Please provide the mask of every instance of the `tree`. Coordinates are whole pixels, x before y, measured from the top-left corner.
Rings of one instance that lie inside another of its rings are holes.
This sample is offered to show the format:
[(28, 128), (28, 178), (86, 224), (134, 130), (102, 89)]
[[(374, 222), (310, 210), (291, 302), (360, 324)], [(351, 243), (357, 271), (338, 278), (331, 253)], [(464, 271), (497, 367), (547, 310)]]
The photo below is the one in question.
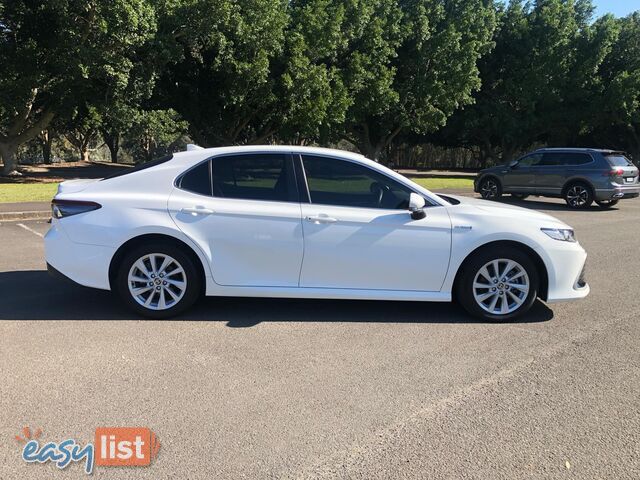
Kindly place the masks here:
[(245, 2), (226, 0), (195, 0), (191, 2), (165, 4), (159, 31), (159, 49), (166, 54), (168, 62), (159, 81), (157, 98), (159, 107), (175, 109), (188, 123), (191, 137), (204, 146), (210, 146), (263, 141), (277, 131), (280, 121), (272, 107), (277, 100), (273, 78), (270, 74), (271, 65), (283, 50), (285, 27), (287, 23), (287, 0), (253, 0)]
[(15, 174), (16, 150), (22, 144), (36, 137), (49, 124), (56, 114), (70, 110), (82, 98), (93, 97), (97, 85), (125, 84), (133, 64), (127, 55), (130, 49), (140, 44), (154, 28), (154, 13), (147, 0), (58, 0), (54, 2), (33, 2), (26, 0), (4, 1), (0, 2), (0, 113), (0, 152), (4, 165), (3, 174)]
[(357, 145), (361, 152), (374, 159), (378, 159), (381, 153), (399, 134), (409, 132), (424, 134), (443, 126), (450, 115), (459, 107), (471, 101), (471, 93), (481, 86), (476, 64), (479, 57), (488, 51), (494, 26), (494, 10), (491, 2), (478, 0), (455, 1), (419, 0), (400, 3), (400, 11), (394, 2), (374, 1), (364, 16), (358, 12), (358, 22), (362, 24), (361, 33), (345, 53), (343, 70), (348, 90), (354, 100), (347, 114), (345, 138)]
[(510, 160), (514, 154), (536, 142), (564, 145), (576, 143), (584, 127), (583, 120), (593, 113), (590, 105), (599, 88), (596, 72), (609, 51), (616, 36), (616, 29), (609, 16), (590, 24), (593, 8), (589, 0), (570, 2), (559, 0), (539, 0), (530, 4), (517, 0), (512, 0), (505, 9), (498, 12), (498, 27), (494, 36), (495, 48), (478, 62), (483, 86), (474, 96), (474, 103), (455, 114), (445, 130), (449, 143), (480, 146), (484, 161)]
[(594, 111), (590, 119), (590, 137), (602, 143), (606, 146), (628, 151), (636, 162), (640, 162), (640, 12), (636, 12), (626, 17), (616, 21), (619, 31), (619, 36), (600, 66), (599, 73), (602, 83), (601, 95), (594, 104)]
[(142, 162), (150, 161), (155, 157), (164, 155), (179, 146), (188, 129), (188, 123), (182, 120), (175, 110), (152, 110), (139, 112), (130, 129), (125, 145), (137, 161)]

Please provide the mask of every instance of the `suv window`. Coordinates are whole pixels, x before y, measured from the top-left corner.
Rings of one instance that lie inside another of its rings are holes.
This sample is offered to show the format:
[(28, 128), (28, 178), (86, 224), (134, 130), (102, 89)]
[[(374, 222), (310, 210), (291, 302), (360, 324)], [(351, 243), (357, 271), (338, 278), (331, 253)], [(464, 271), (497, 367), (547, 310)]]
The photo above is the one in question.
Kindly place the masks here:
[(213, 194), (217, 197), (269, 201), (294, 201), (295, 190), (294, 181), (286, 154), (245, 154), (216, 157), (212, 159), (212, 170)]
[(535, 166), (539, 164), (542, 158), (542, 154), (532, 154), (524, 157), (519, 160), (518, 161), (518, 166), (525, 167)]
[(541, 165), (546, 166), (573, 166), (582, 165), (590, 163), (592, 160), (590, 154), (569, 152), (555, 152), (553, 153), (545, 153), (542, 160)]
[(612, 154), (610, 155), (605, 155), (605, 159), (606, 159), (610, 166), (615, 167), (633, 166), (633, 164), (627, 157), (622, 154)]
[(408, 209), (409, 197), (412, 192), (409, 188), (380, 173), (361, 165), (352, 162), (326, 157), (310, 155), (302, 155), (303, 163), (310, 195), (310, 203), (353, 207), (391, 209)]
[(210, 162), (206, 161), (189, 170), (180, 178), (178, 186), (180, 188), (191, 192), (209, 196), (212, 196), (212, 189), (210, 173)]

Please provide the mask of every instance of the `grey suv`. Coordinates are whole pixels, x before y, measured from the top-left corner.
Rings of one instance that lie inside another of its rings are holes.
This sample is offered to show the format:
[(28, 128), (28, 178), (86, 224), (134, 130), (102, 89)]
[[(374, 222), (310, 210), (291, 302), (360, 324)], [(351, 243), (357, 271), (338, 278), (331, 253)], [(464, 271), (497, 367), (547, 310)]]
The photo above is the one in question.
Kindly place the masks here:
[(621, 152), (611, 150), (576, 148), (545, 148), (534, 151), (506, 165), (483, 169), (478, 175), (474, 183), (474, 191), (480, 193), (484, 199), (497, 199), (504, 193), (509, 193), (517, 198), (523, 199), (530, 195), (564, 198), (570, 208), (588, 208), (594, 201), (602, 208), (612, 207), (621, 199), (638, 197), (640, 193), (639, 174), (638, 168)]

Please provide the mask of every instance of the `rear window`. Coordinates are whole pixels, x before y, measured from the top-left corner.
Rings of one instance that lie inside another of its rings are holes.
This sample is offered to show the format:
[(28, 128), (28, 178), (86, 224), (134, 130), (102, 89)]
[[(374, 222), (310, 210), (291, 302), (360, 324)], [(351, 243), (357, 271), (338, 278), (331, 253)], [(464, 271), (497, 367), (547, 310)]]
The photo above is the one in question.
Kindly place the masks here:
[(611, 155), (605, 155), (605, 158), (609, 164), (613, 167), (620, 167), (629, 166), (633, 165), (631, 161), (625, 156), (621, 154), (613, 154)]
[(287, 156), (283, 154), (242, 154), (244, 155), (222, 156), (213, 159), (212, 170), (213, 192), (215, 197), (268, 201), (295, 201), (295, 184), (290, 169), (287, 164)]
[(153, 167), (167, 162), (173, 158), (172, 154), (165, 156), (136, 166), (116, 173), (108, 176), (101, 180), (106, 180), (114, 178), (119, 177), (133, 173)]

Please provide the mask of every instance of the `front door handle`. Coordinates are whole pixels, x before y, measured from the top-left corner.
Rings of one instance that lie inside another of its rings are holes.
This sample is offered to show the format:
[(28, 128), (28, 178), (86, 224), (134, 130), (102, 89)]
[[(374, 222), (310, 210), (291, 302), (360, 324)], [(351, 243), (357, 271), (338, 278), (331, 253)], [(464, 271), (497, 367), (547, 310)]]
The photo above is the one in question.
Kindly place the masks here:
[(209, 215), (215, 213), (213, 210), (205, 208), (197, 207), (186, 207), (181, 209), (181, 213), (189, 214), (194, 216), (199, 215)]
[(324, 215), (319, 215), (317, 216), (308, 216), (307, 215), (306, 220), (315, 224), (327, 224), (336, 223), (338, 220), (335, 218)]

